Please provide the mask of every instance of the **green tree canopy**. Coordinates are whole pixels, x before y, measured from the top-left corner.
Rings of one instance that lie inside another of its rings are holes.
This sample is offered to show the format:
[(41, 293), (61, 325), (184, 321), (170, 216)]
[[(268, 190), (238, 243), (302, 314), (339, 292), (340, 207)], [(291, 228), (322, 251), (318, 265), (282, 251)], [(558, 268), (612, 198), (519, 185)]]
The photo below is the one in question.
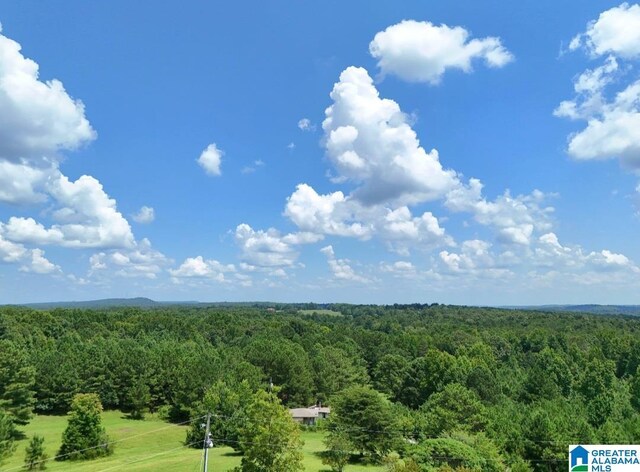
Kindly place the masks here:
[(330, 419), (329, 434), (345, 434), (355, 451), (369, 454), (376, 459), (380, 459), (398, 444), (400, 437), (399, 427), (393, 414), (392, 407), (389, 401), (383, 395), (369, 387), (356, 386), (346, 389), (333, 400)]
[(35, 368), (29, 364), (26, 354), (23, 350), (16, 347), (14, 343), (6, 340), (0, 340), (0, 405), (13, 419), (15, 425), (26, 425), (32, 417), (35, 403), (35, 393), (34, 388), (36, 372)]
[(74, 460), (91, 459), (111, 454), (113, 450), (101, 421), (102, 406), (97, 394), (77, 394), (73, 399), (67, 427), (63, 433), (62, 441), (57, 460)]
[(15, 429), (12, 417), (5, 412), (4, 410), (0, 409), (0, 464), (2, 464), (3, 460), (12, 454), (15, 449), (14, 437), (15, 435)]
[(460, 430), (478, 431), (483, 429), (487, 422), (485, 408), (475, 392), (459, 384), (455, 383), (447, 385), (441, 392), (434, 393), (420, 409), (423, 415), (423, 433), (425, 437), (433, 437), (445, 432)]
[(281, 403), (276, 393), (269, 393), (259, 389), (252, 397), (252, 401), (248, 407), (246, 421), (240, 432), (240, 440), (244, 454), (240, 466), (237, 470), (244, 472), (298, 472), (304, 470), (302, 461), (301, 442), (298, 424), (293, 420), (289, 412)]
[(460, 379), (460, 373), (457, 368), (456, 358), (452, 355), (448, 353), (434, 349), (431, 349), (423, 356), (412, 361), (409, 367), (406, 371), (401, 391), (398, 396), (400, 401), (404, 404), (412, 408), (416, 409), (422, 405), (427, 399), (432, 394), (443, 389), (448, 384), (454, 382)]
[[(220, 379), (208, 390), (202, 402), (194, 408), (194, 416), (202, 418), (205, 414), (211, 413), (210, 425), (211, 437), (215, 446), (228, 446), (238, 451), (242, 451), (242, 444), (240, 440), (240, 432), (247, 422), (248, 409), (253, 400), (253, 391), (247, 381), (229, 384)], [(200, 448), (204, 440), (205, 433), (204, 420), (198, 420), (193, 422), (187, 433), (185, 444), (194, 444), (194, 448)]]

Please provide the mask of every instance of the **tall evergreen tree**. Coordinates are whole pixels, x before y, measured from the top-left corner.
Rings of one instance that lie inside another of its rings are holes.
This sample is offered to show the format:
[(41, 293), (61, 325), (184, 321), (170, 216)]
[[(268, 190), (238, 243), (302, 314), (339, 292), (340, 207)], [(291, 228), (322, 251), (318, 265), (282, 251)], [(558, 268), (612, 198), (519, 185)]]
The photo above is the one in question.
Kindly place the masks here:
[(12, 417), (14, 425), (26, 425), (32, 419), (35, 402), (35, 393), (34, 389), (36, 372), (34, 367), (29, 364), (24, 350), (18, 348), (12, 342), (5, 340), (0, 340), (0, 406)]
[(137, 378), (129, 388), (127, 394), (127, 406), (129, 410), (131, 418), (136, 419), (144, 419), (144, 415), (148, 408), (148, 406), (151, 400), (150, 390), (143, 378)]

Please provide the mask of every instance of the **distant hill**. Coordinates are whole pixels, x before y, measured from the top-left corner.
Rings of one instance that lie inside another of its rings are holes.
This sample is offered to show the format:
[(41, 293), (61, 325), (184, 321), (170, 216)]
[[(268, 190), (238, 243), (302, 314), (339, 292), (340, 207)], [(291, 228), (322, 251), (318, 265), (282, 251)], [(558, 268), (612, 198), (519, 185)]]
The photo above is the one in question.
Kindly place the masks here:
[[(246, 302), (210, 302), (206, 303), (195, 301), (165, 301), (161, 302), (142, 297), (134, 298), (111, 298), (95, 300), (34, 303), (28, 303), (19, 305), (41, 310), (47, 310), (57, 308), (67, 308), (100, 309), (118, 307), (154, 308), (172, 306), (192, 306), (249, 307), (260, 308), (264, 307), (297, 308), (303, 312), (321, 312), (325, 309), (330, 309), (331, 305), (284, 303), (276, 303), (260, 301)], [(584, 304), (582, 305), (557, 305), (503, 306), (495, 308), (548, 312), (586, 313), (600, 315), (617, 315), (640, 316), (640, 305), (610, 305)]]
[(14, 304), (40, 310), (48, 310), (58, 308), (98, 309), (120, 307), (154, 308), (172, 306), (214, 306), (229, 307), (233, 306), (260, 307), (269, 307), (275, 305), (270, 302), (213, 302), (185, 301), (157, 301), (143, 297), (138, 297), (134, 298), (111, 298), (95, 300), (32, 303)]
[(198, 302), (159, 302), (143, 297), (135, 298), (113, 298), (96, 300), (80, 301), (54, 302), (35, 303), (23, 304), (21, 305), (40, 310), (45, 310), (57, 308), (92, 308), (129, 307), (150, 308), (171, 305), (185, 305), (198, 304)]
[(563, 312), (584, 313), (604, 315), (621, 315), (640, 316), (640, 305), (609, 305), (586, 304), (582, 305), (550, 305), (528, 306), (514, 306), (504, 307), (504, 308), (553, 312)]

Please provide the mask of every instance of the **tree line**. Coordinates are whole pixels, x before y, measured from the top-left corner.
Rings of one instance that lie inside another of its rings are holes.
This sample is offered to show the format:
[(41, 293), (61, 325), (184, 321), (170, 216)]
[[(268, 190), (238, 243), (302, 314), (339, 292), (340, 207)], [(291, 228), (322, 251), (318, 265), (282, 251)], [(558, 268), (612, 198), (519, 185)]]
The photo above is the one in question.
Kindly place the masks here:
[[(385, 462), (390, 470), (554, 471), (565, 469), (569, 443), (636, 443), (640, 438), (640, 318), (554, 313), (438, 305), (290, 305), (260, 305), (197, 307), (34, 310), (20, 307), (0, 307), (0, 458), (12, 449), (12, 442), (35, 413), (68, 413), (77, 394), (94, 394), (103, 408), (124, 410), (136, 419), (152, 410), (177, 423), (213, 411), (214, 443), (244, 449), (252, 404), (261, 400), (263, 407), (275, 397), (282, 407), (298, 407), (320, 402), (333, 406), (330, 419), (322, 427), (326, 432), (326, 460), (337, 468), (353, 460)], [(258, 399), (270, 379), (278, 387), (272, 397)], [(194, 426), (186, 440), (192, 443), (204, 433)], [(342, 315), (313, 314), (313, 310), (329, 309)]]

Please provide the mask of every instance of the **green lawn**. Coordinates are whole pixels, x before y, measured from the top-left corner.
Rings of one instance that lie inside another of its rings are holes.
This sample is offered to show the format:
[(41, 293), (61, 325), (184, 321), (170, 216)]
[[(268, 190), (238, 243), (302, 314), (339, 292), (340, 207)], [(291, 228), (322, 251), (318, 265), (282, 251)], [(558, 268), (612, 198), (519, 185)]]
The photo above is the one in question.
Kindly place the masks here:
[(298, 313), (302, 315), (312, 315), (316, 314), (320, 315), (337, 316), (342, 316), (342, 313), (337, 311), (330, 310), (324, 309), (318, 309), (316, 310), (299, 310)]
[[(145, 472), (156, 471), (195, 472), (201, 469), (202, 454), (200, 450), (183, 447), (186, 427), (171, 425), (150, 414), (143, 422), (129, 419), (116, 410), (103, 413), (103, 422), (111, 439), (116, 441), (114, 454), (106, 458), (81, 462), (64, 462), (48, 461), (46, 470), (54, 472), (97, 472), (110, 471)], [(24, 430), (28, 438), (18, 442), (16, 452), (0, 468), (1, 472), (18, 471), (23, 463), (26, 448), (29, 439), (35, 432), (45, 437), (45, 448), (50, 457), (55, 455), (60, 445), (61, 434), (66, 425), (66, 416), (36, 416)], [(328, 468), (323, 466), (317, 454), (323, 448), (321, 432), (303, 432), (305, 470), (313, 472), (328, 472)], [(240, 463), (240, 456), (234, 453), (232, 449), (227, 447), (210, 449), (209, 472), (227, 471)], [(345, 472), (367, 471), (372, 472), (382, 472), (382, 467), (350, 465), (345, 468)]]

